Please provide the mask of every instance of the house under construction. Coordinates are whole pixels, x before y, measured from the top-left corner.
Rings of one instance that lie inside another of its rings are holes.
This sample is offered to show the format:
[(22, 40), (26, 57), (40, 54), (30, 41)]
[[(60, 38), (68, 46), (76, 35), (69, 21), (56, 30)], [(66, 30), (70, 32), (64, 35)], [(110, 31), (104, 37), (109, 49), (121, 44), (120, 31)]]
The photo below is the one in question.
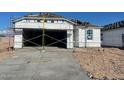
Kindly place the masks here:
[(71, 20), (66, 18), (62, 16), (51, 13), (42, 13), (38, 14), (30, 14), (13, 20), (13, 25), (14, 33), (14, 48), (21, 48), (29, 46), (29, 47), (42, 46), (42, 47), (47, 46), (52, 46), (66, 48), (83, 47), (101, 47), (101, 38), (100, 27), (98, 26), (92, 25), (92, 24), (88, 22), (84, 22), (77, 20)]
[(120, 20), (122, 21), (115, 22), (104, 26), (102, 30), (101, 28), (102, 32), (101, 31), (102, 34), (102, 44), (103, 46), (116, 47), (124, 47), (124, 20)]

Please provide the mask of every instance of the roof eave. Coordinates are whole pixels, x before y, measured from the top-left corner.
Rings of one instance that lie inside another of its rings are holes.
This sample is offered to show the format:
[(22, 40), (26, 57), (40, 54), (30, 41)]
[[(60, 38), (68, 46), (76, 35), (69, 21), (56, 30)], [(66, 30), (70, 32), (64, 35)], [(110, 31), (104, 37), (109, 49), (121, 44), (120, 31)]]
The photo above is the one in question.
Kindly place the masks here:
[[(22, 20), (27, 19), (44, 19), (41, 17), (23, 17), (19, 18), (12, 21), (15, 22), (15, 23)], [(73, 24), (75, 24), (75, 23), (65, 18), (44, 18), (47, 19), (60, 19), (65, 20)]]

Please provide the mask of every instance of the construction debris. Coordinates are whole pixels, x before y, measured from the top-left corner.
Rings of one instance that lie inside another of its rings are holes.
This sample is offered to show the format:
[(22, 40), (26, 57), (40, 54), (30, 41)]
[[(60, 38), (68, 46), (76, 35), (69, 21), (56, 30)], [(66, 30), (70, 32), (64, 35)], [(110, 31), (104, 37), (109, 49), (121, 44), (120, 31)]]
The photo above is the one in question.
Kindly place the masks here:
[(91, 79), (99, 79), (103, 80), (114, 79), (112, 80), (119, 79), (124, 79), (124, 50), (121, 50), (117, 48), (82, 48), (78, 49), (75, 49), (74, 56), (78, 59), (80, 64), (82, 68), (86, 70), (88, 75)]

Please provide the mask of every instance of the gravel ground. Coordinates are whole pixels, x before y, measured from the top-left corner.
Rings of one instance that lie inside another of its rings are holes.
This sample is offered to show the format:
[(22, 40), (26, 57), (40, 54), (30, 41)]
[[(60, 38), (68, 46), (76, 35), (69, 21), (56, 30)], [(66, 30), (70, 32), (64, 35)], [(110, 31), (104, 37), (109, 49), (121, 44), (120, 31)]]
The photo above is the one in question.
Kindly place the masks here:
[(79, 62), (79, 63), (84, 70), (88, 72), (89, 76), (93, 79), (124, 79), (124, 51), (123, 49), (121, 50), (117, 48), (79, 48), (75, 50), (74, 56), (76, 57)]

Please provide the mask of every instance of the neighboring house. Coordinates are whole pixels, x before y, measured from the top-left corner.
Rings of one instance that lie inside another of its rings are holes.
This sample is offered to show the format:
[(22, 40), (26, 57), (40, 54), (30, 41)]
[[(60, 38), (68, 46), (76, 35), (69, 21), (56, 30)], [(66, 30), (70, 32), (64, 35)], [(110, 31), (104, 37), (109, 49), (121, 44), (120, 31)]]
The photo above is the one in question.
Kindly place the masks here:
[(45, 31), (44, 37), (45, 35), (44, 41), (45, 46), (52, 46), (68, 48), (81, 47), (101, 47), (101, 39), (100, 35), (101, 35), (100, 31), (100, 27), (93, 25), (88, 22), (82, 22), (78, 20), (70, 20), (59, 15), (54, 14), (50, 13), (45, 13), (41, 14), (30, 14), (20, 18), (13, 20), (13, 28), (15, 33), (14, 38), (14, 48), (20, 48), (28, 46), (42, 46), (43, 44), (43, 31)]
[(124, 47), (124, 20), (122, 21), (116, 22), (112, 24), (106, 25), (103, 27), (101, 34), (102, 36), (101, 35), (102, 39), (102, 44), (103, 46), (118, 47)]
[(13, 33), (14, 34), (12, 30), (11, 29), (7, 29), (5, 30), (1, 30), (0, 33), (0, 37), (13, 37)]
[(6, 30), (1, 30), (0, 33), (0, 37), (5, 37), (7, 35), (8, 31)]

